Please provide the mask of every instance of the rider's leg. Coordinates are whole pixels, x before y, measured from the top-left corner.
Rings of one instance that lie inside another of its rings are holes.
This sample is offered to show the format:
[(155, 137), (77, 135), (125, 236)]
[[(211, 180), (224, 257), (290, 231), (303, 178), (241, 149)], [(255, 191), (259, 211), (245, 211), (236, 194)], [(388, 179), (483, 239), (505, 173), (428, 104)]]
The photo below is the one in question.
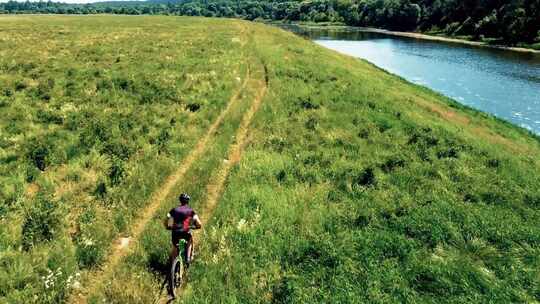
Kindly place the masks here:
[(172, 246), (170, 254), (170, 265), (178, 255), (179, 254), (177, 245), (180, 239), (178, 235), (177, 234), (173, 232), (171, 236)]
[(178, 255), (178, 250), (177, 245), (176, 247), (173, 243), (172, 248), (170, 254), (170, 263), (171, 265), (174, 260)]
[(192, 260), (193, 242), (193, 236), (190, 234), (187, 240), (185, 258), (186, 256), (186, 258), (187, 265), (188, 267)]

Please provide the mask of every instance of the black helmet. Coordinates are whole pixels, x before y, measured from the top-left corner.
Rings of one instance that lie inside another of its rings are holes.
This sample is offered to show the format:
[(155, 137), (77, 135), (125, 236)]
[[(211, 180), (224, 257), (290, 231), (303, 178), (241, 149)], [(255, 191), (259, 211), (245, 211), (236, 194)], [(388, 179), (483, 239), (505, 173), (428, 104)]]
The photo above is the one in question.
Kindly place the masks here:
[(184, 193), (183, 193), (179, 196), (179, 200), (182, 204), (186, 204), (189, 203), (190, 197), (188, 194)]

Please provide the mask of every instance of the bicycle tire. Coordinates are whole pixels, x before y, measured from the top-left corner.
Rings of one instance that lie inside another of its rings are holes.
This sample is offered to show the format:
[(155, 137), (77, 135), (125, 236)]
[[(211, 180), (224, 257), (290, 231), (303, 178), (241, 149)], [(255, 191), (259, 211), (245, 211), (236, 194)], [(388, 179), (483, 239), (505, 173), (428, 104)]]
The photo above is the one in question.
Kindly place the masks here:
[(179, 255), (173, 262), (170, 270), (168, 284), (169, 290), (169, 294), (170, 294), (172, 298), (176, 298), (178, 289), (179, 289), (182, 284), (183, 278), (184, 267), (182, 259), (183, 258)]

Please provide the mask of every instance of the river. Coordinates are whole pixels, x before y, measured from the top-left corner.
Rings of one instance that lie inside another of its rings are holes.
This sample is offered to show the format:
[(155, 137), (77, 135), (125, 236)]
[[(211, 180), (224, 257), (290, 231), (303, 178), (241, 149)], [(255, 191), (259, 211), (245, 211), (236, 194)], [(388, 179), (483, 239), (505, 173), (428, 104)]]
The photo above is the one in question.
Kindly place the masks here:
[(387, 71), (400, 76), (414, 83), (428, 87), (472, 108), (487, 112), (534, 132), (540, 135), (540, 54), (525, 53), (496, 49), (394, 36), (351, 29), (343, 30), (326, 30), (318, 28), (287, 26), (288, 29), (311, 39), (322, 46), (345, 54), (364, 59)]

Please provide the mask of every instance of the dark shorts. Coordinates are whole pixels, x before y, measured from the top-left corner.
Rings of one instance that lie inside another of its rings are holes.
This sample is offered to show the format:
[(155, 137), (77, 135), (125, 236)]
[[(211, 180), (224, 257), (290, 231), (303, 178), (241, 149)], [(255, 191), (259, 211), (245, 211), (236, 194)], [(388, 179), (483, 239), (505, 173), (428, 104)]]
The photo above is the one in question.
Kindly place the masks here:
[(173, 245), (177, 246), (178, 245), (180, 240), (183, 239), (187, 241), (188, 242), (190, 242), (192, 238), (192, 236), (190, 232), (178, 231), (172, 231), (172, 236), (171, 240)]

